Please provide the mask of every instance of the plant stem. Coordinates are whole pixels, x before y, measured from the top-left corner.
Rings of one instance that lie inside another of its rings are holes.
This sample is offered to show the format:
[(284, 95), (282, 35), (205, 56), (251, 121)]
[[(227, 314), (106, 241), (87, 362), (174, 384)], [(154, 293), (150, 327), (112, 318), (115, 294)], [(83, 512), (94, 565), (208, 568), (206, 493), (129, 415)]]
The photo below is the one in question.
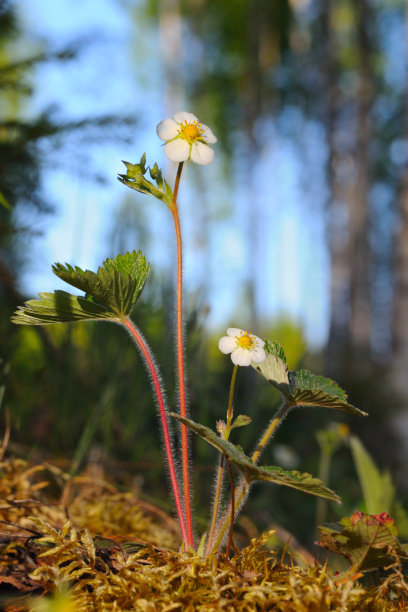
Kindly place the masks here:
[[(262, 452), (291, 407), (283, 401), (276, 414), (269, 423), (264, 433), (260, 439), (255, 450), (250, 458), (256, 464)], [(225, 513), (221, 520), (215, 540), (211, 547), (210, 553), (213, 553), (217, 551), (224, 537), (226, 531), (231, 521), (232, 509), (230, 503)], [(244, 502), (249, 489), (250, 485), (245, 479), (241, 479), (239, 484), (235, 491), (234, 505), (235, 515), (237, 515)]]
[(233, 532), (235, 513), (235, 489), (233, 476), (229, 458), (225, 455), (226, 466), (227, 464), (227, 469), (230, 481), (231, 493), (231, 513), (230, 526), (226, 551), (227, 558), (229, 558), (231, 546), (233, 546)]
[(232, 421), (233, 415), (233, 396), (235, 384), (236, 377), (238, 369), (238, 365), (234, 365), (231, 380), (229, 394), (229, 401), (227, 411), (227, 417), (226, 428), (223, 436), (225, 440), (228, 440), (231, 428)]
[(173, 458), (164, 397), (159, 376), (148, 346), (137, 328), (130, 319), (126, 318), (121, 322), (132, 335), (140, 350), (151, 375), (154, 389), (156, 396), (160, 414), (164, 443), (171, 483), (183, 540), (186, 547), (189, 545), (189, 541), (184, 518), (183, 510)]
[[(321, 454), (320, 458), (319, 467), (318, 477), (324, 485), (328, 485), (331, 461), (333, 450), (330, 446), (323, 446), (321, 449)], [(316, 527), (317, 527), (325, 522), (326, 515), (327, 509), (327, 500), (319, 497), (317, 500), (316, 513)]]
[[(224, 471), (225, 456), (222, 454), (219, 465), (213, 504), (212, 519), (206, 547), (206, 555), (208, 555), (211, 547), (217, 520), (221, 495), (221, 491)], [(232, 402), (235, 383), (238, 366), (234, 365), (231, 379), (229, 395), (229, 401), (227, 411), (227, 421), (225, 430), (223, 436), (224, 439), (228, 439), (231, 427), (231, 424), (233, 416), (233, 409)]]
[[(183, 262), (182, 241), (179, 217), (177, 203), (177, 198), (181, 174), (183, 167), (183, 162), (179, 162), (174, 188), (172, 203), (172, 212), (175, 228), (177, 248), (177, 282), (176, 305), (176, 333), (178, 376), (179, 406), (180, 415), (186, 419), (186, 402), (185, 379), (184, 363), (183, 340)], [(184, 504), (186, 520), (188, 543), (190, 547), (194, 547), (191, 510), (191, 501), (189, 470), (189, 460), (188, 437), (187, 427), (181, 423), (181, 442)]]
[(256, 448), (251, 457), (252, 461), (256, 464), (264, 449), (282, 421), (291, 407), (284, 400), (278, 410), (275, 416), (272, 418), (265, 431), (258, 443)]

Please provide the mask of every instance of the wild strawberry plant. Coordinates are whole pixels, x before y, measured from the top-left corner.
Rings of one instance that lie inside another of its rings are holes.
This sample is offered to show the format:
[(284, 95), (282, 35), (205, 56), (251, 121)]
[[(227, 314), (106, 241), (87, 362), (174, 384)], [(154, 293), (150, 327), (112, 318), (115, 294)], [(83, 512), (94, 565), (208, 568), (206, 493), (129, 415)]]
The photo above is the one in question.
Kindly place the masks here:
[[(278, 466), (258, 465), (261, 456), (287, 414), (294, 408), (303, 409), (314, 406), (344, 411), (357, 415), (366, 414), (349, 403), (345, 392), (333, 381), (305, 370), (289, 371), (282, 346), (276, 342), (258, 337), (250, 332), (232, 326), (219, 341), (219, 349), (231, 357), (233, 367), (225, 421), (220, 419), (213, 430), (188, 417), (184, 356), (183, 301), (183, 247), (178, 205), (178, 194), (184, 163), (192, 161), (201, 165), (213, 162), (214, 152), (210, 145), (217, 141), (210, 128), (202, 124), (193, 113), (179, 112), (172, 117), (161, 121), (157, 127), (157, 134), (163, 142), (166, 156), (178, 165), (174, 188), (170, 187), (158, 165), (147, 166), (145, 154), (136, 165), (125, 161), (126, 173), (117, 177), (124, 185), (141, 193), (151, 195), (166, 205), (172, 216), (177, 247), (176, 338), (178, 401), (177, 410), (169, 411), (159, 368), (146, 339), (133, 320), (137, 315), (136, 306), (148, 277), (150, 266), (141, 252), (136, 250), (105, 260), (96, 272), (57, 262), (52, 268), (54, 273), (68, 284), (83, 292), (81, 297), (58, 289), (52, 293), (39, 293), (39, 299), (31, 300), (17, 310), (13, 317), (15, 323), (25, 325), (44, 325), (56, 323), (94, 320), (114, 323), (123, 327), (135, 343), (146, 366), (152, 385), (161, 423), (166, 462), (183, 543), (185, 550), (197, 548), (201, 554), (207, 556), (219, 550), (228, 537), (227, 551), (231, 545), (234, 520), (241, 509), (254, 481), (264, 481), (297, 489), (302, 492), (339, 503), (341, 499), (318, 479), (307, 473), (286, 470)], [(234, 388), (239, 367), (253, 367), (269, 383), (281, 392), (282, 402), (276, 413), (266, 425), (252, 453), (246, 454), (241, 447), (231, 443), (229, 437), (232, 429), (248, 425), (251, 420), (247, 415), (234, 416), (233, 404)], [(201, 537), (194, 533), (190, 485), (192, 465), (189, 460), (189, 430), (200, 436), (219, 451), (220, 455), (209, 528)], [(179, 423), (181, 457), (175, 457), (171, 423)], [(325, 532), (322, 537), (332, 550), (337, 546), (338, 537), (333, 532)], [(239, 479), (235, 484), (232, 466), (240, 473)]]

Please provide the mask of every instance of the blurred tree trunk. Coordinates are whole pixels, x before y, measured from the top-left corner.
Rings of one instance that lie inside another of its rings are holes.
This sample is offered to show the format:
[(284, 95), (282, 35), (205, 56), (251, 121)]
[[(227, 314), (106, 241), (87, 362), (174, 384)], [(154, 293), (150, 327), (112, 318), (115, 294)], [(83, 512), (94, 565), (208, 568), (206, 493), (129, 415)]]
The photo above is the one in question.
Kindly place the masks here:
[(367, 357), (370, 348), (371, 334), (371, 277), (371, 252), (369, 242), (370, 227), (368, 207), (368, 201), (371, 169), (370, 152), (370, 144), (372, 137), (372, 113), (373, 93), (372, 50), (369, 36), (371, 25), (371, 11), (368, 0), (355, 0), (356, 19), (359, 61), (356, 117), (355, 180), (349, 207), (350, 254), (351, 258), (350, 315), (350, 333), (352, 346), (358, 353), (362, 350)]
[[(408, 358), (408, 167), (406, 163), (403, 171), (398, 201), (397, 203), (399, 216), (398, 223), (398, 230), (395, 240), (395, 273), (394, 296), (392, 324), (392, 331), (393, 347), (390, 365), (391, 380), (393, 389), (404, 403), (408, 403), (408, 378), (407, 374)], [(408, 139), (408, 84), (407, 82), (405, 100), (405, 138)], [(406, 17), (406, 53), (408, 57), (408, 7)]]
[(326, 77), (329, 94), (327, 121), (329, 152), (330, 222), (331, 276), (331, 319), (328, 354), (328, 368), (334, 372), (348, 363), (352, 368), (353, 361), (369, 354), (371, 335), (371, 288), (370, 283), (371, 257), (369, 239), (368, 193), (370, 177), (370, 156), (369, 147), (372, 136), (372, 105), (373, 91), (372, 52), (369, 35), (371, 23), (369, 0), (356, 0), (353, 5), (355, 13), (357, 68), (358, 85), (354, 94), (348, 98), (340, 92), (339, 83), (342, 67), (336, 53), (338, 42), (335, 38), (335, 23), (332, 15), (336, 4), (330, 0), (324, 3), (323, 18), (327, 40)]

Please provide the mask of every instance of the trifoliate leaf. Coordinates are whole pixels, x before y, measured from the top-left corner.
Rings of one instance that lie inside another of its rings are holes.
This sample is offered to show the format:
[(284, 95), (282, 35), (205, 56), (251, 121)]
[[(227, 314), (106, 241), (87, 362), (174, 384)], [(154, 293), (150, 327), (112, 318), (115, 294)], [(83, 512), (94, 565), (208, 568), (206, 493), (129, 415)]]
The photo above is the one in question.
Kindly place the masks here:
[(40, 299), (32, 300), (27, 301), (24, 306), (19, 307), (11, 319), (15, 324), (30, 325), (42, 325), (54, 323), (84, 320), (109, 319), (117, 318), (115, 314), (88, 298), (76, 296), (66, 292), (58, 290), (53, 293), (39, 293)]
[(289, 371), (287, 367), (285, 354), (279, 343), (266, 340), (265, 344), (266, 360), (259, 364), (252, 363), (253, 367), (284, 395), (288, 407), (303, 407), (310, 406), (336, 409), (360, 415), (367, 415), (362, 411), (348, 403), (346, 393), (332, 380), (305, 370)]
[(251, 423), (252, 421), (251, 417), (247, 415), (238, 415), (234, 421), (233, 422), (230, 429), (245, 426)]
[(386, 511), (378, 515), (366, 514), (356, 511), (352, 516), (343, 518), (339, 524), (319, 526), (321, 539), (318, 543), (321, 547), (346, 557), (352, 566), (348, 573), (359, 571), (367, 571), (392, 565), (398, 558), (403, 561), (408, 560), (408, 545), (398, 542), (398, 533), (393, 520)]
[[(127, 170), (127, 174), (118, 174), (118, 180), (130, 188), (134, 189), (139, 192), (145, 194), (150, 194), (162, 201), (171, 209), (173, 193), (167, 182), (163, 178), (162, 173), (156, 162), (152, 168), (146, 167), (146, 155), (144, 154), (140, 160), (139, 164), (132, 164), (129, 162), (123, 161)], [(150, 177), (156, 182), (157, 187), (144, 176), (149, 168)]]
[(215, 432), (207, 427), (182, 417), (174, 412), (169, 414), (184, 424), (229, 458), (240, 470), (248, 482), (261, 481), (266, 481), (294, 488), (304, 492), (331, 500), (340, 503), (340, 498), (332, 491), (323, 485), (321, 481), (306, 473), (301, 473), (297, 471), (287, 471), (279, 467), (273, 466), (259, 466), (254, 463), (251, 458), (246, 455), (241, 448), (222, 438)]
[(121, 317), (126, 316), (132, 309), (136, 303), (142, 291), (149, 272), (150, 267), (142, 253), (133, 251), (124, 255), (119, 255), (114, 259), (107, 259), (96, 273), (88, 270), (83, 271), (78, 267), (74, 268), (68, 264), (64, 265), (58, 263), (53, 266), (53, 272), (64, 281), (92, 296), (97, 302), (106, 306)]
[(85, 292), (85, 296), (75, 296), (63, 291), (58, 291), (40, 294), (40, 300), (31, 300), (17, 310), (12, 320), (16, 323), (23, 324), (44, 324), (73, 321), (84, 319), (123, 319), (132, 309), (136, 303), (143, 289), (150, 267), (142, 253), (135, 252), (119, 255), (114, 259), (107, 259), (96, 273), (66, 264), (57, 263), (53, 267), (54, 274), (69, 284)]

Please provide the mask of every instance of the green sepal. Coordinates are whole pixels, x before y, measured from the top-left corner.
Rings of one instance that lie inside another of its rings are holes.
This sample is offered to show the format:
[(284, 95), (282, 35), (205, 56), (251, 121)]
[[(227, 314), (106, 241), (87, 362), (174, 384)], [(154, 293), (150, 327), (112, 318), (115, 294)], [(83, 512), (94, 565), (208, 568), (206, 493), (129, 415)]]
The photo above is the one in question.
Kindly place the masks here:
[(231, 429), (248, 425), (252, 422), (252, 418), (247, 415), (243, 415), (241, 414), (236, 417), (236, 418), (232, 423), (230, 429)]
[(367, 414), (349, 403), (346, 392), (339, 387), (335, 381), (313, 373), (307, 370), (288, 371), (286, 358), (283, 350), (279, 343), (266, 340), (265, 345), (266, 359), (263, 363), (251, 365), (284, 395), (288, 407), (304, 407), (309, 406), (335, 409), (363, 416)]
[[(171, 187), (163, 178), (162, 172), (156, 162), (152, 168), (146, 167), (146, 154), (143, 155), (138, 164), (132, 164), (129, 162), (123, 161), (128, 174), (118, 174), (118, 180), (130, 188), (134, 189), (139, 192), (145, 194), (150, 194), (162, 201), (171, 209), (173, 195)], [(149, 168), (150, 177), (156, 182), (156, 186), (144, 176)]]
[(347, 558), (351, 565), (347, 573), (363, 572), (393, 565), (397, 559), (408, 561), (408, 545), (399, 543), (398, 533), (393, 520), (386, 512), (376, 515), (361, 513), (356, 511), (352, 516), (343, 518), (339, 524), (332, 524), (318, 527), (321, 538), (318, 544), (322, 547), (334, 553), (339, 554)]
[(194, 422), (175, 413), (169, 414), (188, 427), (225, 455), (233, 462), (242, 473), (247, 482), (262, 481), (267, 481), (275, 484), (287, 486), (307, 493), (340, 503), (340, 498), (331, 490), (324, 486), (322, 482), (309, 474), (296, 471), (288, 471), (276, 466), (259, 466), (254, 463), (251, 458), (246, 455), (241, 448), (222, 438), (214, 431), (207, 427)]
[(66, 264), (56, 263), (53, 267), (53, 272), (60, 278), (69, 284), (85, 292), (85, 296), (76, 296), (64, 291), (56, 291), (52, 293), (40, 293), (40, 300), (31, 300), (17, 310), (12, 318), (13, 322), (19, 324), (47, 324), (51, 323), (95, 319), (112, 319), (121, 320), (129, 314), (135, 305), (143, 289), (150, 267), (142, 253), (133, 251), (124, 255), (119, 255), (114, 259), (106, 259), (96, 273)]

